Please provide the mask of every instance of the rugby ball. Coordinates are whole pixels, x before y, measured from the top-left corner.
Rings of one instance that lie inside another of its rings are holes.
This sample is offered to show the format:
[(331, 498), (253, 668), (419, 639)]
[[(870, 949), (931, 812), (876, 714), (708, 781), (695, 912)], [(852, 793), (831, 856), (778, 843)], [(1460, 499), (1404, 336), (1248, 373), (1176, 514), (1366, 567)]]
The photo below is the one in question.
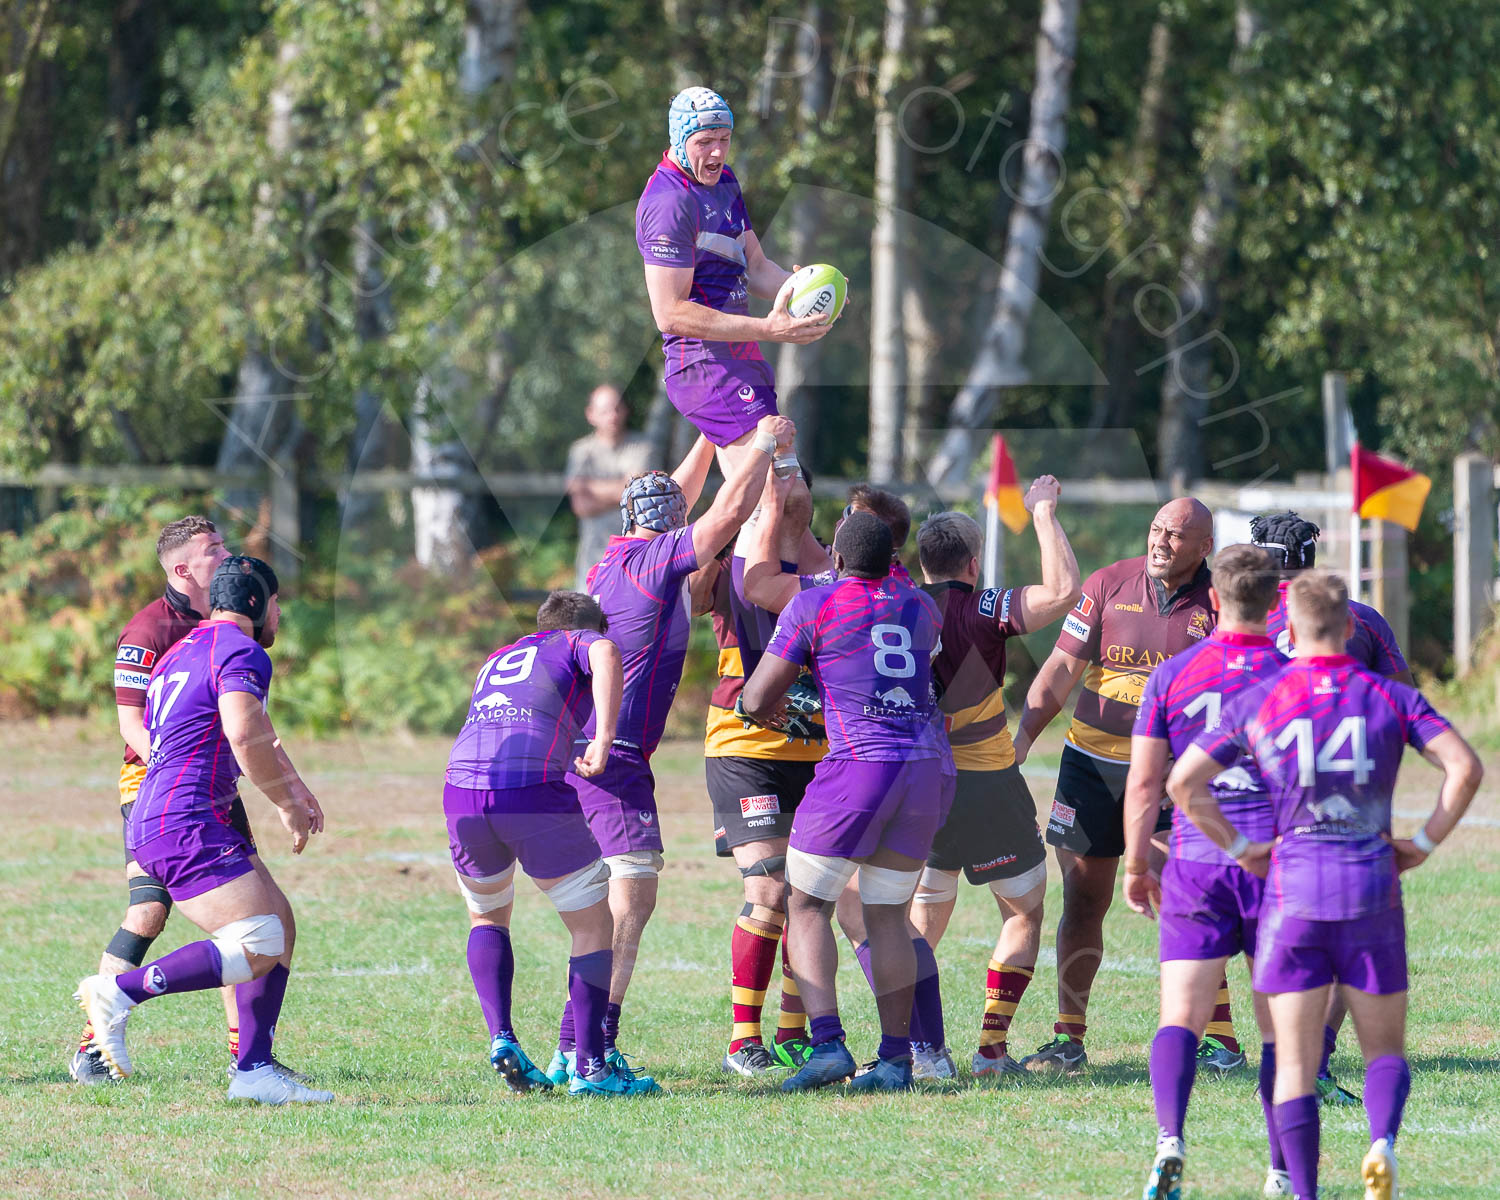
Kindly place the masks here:
[(814, 264), (797, 270), (790, 278), (792, 290), (787, 309), (795, 318), (828, 314), (830, 323), (838, 318), (846, 299), (847, 281), (840, 271), (828, 264)]

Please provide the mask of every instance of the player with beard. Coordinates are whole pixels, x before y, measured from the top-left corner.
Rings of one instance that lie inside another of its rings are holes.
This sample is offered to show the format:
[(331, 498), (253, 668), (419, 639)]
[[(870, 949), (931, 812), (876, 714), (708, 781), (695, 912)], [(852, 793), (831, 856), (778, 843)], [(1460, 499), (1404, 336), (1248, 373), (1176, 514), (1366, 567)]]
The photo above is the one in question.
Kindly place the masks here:
[(242, 1037), (228, 1096), (272, 1105), (331, 1101), (332, 1093), (309, 1088), (273, 1068), (272, 1041), (289, 978), (289, 939), (277, 906), (279, 893), (248, 838), (229, 819), (242, 772), (274, 803), (298, 855), (324, 824), (321, 808), (288, 760), (265, 709), (273, 669), (265, 649), (273, 644), (280, 617), (276, 573), (258, 558), (228, 557), (217, 567), (209, 587), (209, 616), (173, 646), (154, 666), (144, 720), (151, 751), (126, 836), (135, 861), (162, 884), (182, 913), (212, 937), (182, 947), (145, 966), (116, 976), (94, 975), (81, 980), (77, 995), (95, 1031), (95, 1043), (115, 1078), (132, 1073), (124, 1034), (130, 1011), (146, 999), (234, 984)]
[[(214, 572), (229, 554), (213, 521), (195, 514), (164, 525), (156, 542), (156, 557), (166, 576), (164, 594), (131, 616), (118, 637), (114, 660), (114, 687), (119, 727), (126, 746), (118, 779), (123, 832), (128, 830), (129, 819), (151, 750), (143, 719), (152, 669), (169, 648), (199, 623), (208, 609), (208, 589)], [(142, 869), (127, 850), (125, 856), (129, 902), (123, 921), (100, 958), (99, 974), (114, 975), (138, 968), (165, 924), (172, 903), (164, 886)], [(92, 1045), (93, 1027), (86, 1022), (79, 1048), (69, 1064), (70, 1076), (82, 1084), (106, 1083), (112, 1078), (99, 1050)], [(232, 986), (221, 989), (227, 1024), (231, 1075), (239, 1052), (239, 1027)], [(287, 931), (289, 957), (294, 935), (289, 906), (267, 874), (266, 882)], [(254, 848), (254, 839), (243, 803), (236, 797), (230, 807), (230, 820)], [(273, 1059), (274, 1068), (303, 1083), (307, 1079)]]
[[(1297, 576), (1287, 590), (1287, 619), (1299, 654), (1274, 677), (1243, 692), (1225, 711), (1217, 729), (1203, 733), (1178, 761), (1168, 781), (1168, 792), (1203, 834), (1247, 871), (1265, 877), (1254, 977), (1255, 989), (1267, 996), (1276, 1044), (1273, 1117), (1293, 1196), (1313, 1200), (1317, 1193), (1320, 1129), (1316, 1080), (1329, 990), (1338, 983), (1349, 1008), (1365, 1062), (1364, 1099), (1371, 1145), (1360, 1166), (1367, 1200), (1390, 1200), (1397, 1195), (1396, 1139), (1411, 1082), (1405, 1051), (1408, 979), (1401, 873), (1421, 866), (1458, 824), (1482, 780), (1482, 766), (1470, 747), (1416, 690), (1369, 672), (1343, 652), (1354, 625), (1342, 580), (1314, 570)], [(1254, 842), (1226, 816), (1207, 789), (1211, 779), (1246, 753), (1254, 758), (1274, 809), (1270, 839)], [(1445, 773), (1434, 811), (1409, 839), (1392, 836), (1393, 791), (1403, 751), (1410, 745)]]

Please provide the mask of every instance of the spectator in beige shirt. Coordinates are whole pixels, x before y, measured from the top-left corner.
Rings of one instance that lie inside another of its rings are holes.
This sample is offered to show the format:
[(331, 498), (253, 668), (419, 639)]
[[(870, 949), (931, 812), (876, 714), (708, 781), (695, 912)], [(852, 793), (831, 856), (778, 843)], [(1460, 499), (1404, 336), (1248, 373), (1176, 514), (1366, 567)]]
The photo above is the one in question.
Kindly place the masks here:
[(568, 497), (578, 521), (579, 532), (576, 565), (578, 590), (584, 590), (588, 571), (603, 555), (611, 536), (621, 533), (619, 509), (621, 495), (630, 477), (650, 469), (650, 442), (645, 436), (625, 431), (628, 412), (619, 389), (605, 383), (592, 390), (584, 414), (594, 432), (570, 445), (566, 468)]

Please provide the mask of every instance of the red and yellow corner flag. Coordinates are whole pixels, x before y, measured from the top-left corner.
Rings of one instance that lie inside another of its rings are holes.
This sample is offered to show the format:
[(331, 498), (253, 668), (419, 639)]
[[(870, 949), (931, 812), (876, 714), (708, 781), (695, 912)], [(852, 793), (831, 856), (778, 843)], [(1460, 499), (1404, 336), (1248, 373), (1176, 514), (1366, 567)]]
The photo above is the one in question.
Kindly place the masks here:
[(1016, 470), (1002, 436), (995, 434), (992, 443), (992, 461), (984, 499), (985, 506), (994, 506), (1000, 519), (1012, 533), (1020, 533), (1028, 526), (1031, 518), (1024, 505), (1023, 493), (1019, 486)]
[(1395, 461), (1366, 450), (1356, 442), (1353, 446), (1351, 456), (1353, 483), (1353, 509), (1362, 518), (1381, 519), (1401, 525), (1409, 531), (1415, 531), (1432, 483), (1429, 478)]

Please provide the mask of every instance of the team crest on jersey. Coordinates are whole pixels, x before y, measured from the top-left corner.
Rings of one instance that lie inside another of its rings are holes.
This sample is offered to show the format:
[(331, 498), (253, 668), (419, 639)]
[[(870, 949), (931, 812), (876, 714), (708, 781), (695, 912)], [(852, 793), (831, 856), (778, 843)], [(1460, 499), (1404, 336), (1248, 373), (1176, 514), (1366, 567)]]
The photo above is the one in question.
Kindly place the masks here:
[(778, 813), (780, 809), (779, 800), (775, 794), (764, 794), (739, 798), (743, 817), (761, 816)]
[(129, 644), (122, 644), (118, 647), (116, 660), (117, 664), (140, 667), (148, 672), (156, 660), (156, 653), (148, 648)]
[(655, 814), (648, 811), (640, 811), (638, 814), (641, 825), (648, 827), (654, 824), (655, 818)]
[(748, 404), (754, 401), (755, 397), (755, 392), (753, 386), (746, 384), (739, 388), (737, 393), (740, 400)]
[(1201, 609), (1194, 612), (1187, 627), (1187, 632), (1189, 636), (1200, 639), (1207, 635), (1209, 631), (1209, 618), (1207, 613)]

